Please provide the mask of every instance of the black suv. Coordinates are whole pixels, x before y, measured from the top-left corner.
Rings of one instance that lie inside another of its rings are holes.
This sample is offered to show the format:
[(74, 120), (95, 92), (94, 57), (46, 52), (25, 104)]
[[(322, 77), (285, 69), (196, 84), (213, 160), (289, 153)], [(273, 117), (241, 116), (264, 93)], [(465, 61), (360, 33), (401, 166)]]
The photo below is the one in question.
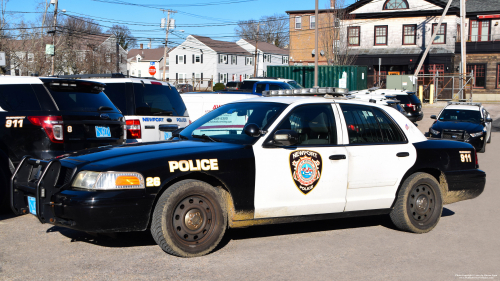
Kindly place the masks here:
[(420, 100), (417, 96), (415, 92), (403, 92), (401, 93), (395, 94), (391, 93), (391, 95), (396, 95), (397, 101), (398, 99), (401, 103), (402, 108), (403, 107), (406, 112), (405, 116), (411, 121), (414, 122), (420, 121), (423, 119), (422, 104)]
[(126, 138), (125, 131), (125, 119), (121, 113), (103, 92), (105, 84), (86, 81), (54, 78), (20, 77), (6, 77), (0, 77), (0, 121), (2, 125), (0, 129), (0, 209), (7, 206), (9, 180), (15, 168), (24, 155), (29, 155), (42, 159), (48, 159), (81, 149), (111, 145), (124, 143)]

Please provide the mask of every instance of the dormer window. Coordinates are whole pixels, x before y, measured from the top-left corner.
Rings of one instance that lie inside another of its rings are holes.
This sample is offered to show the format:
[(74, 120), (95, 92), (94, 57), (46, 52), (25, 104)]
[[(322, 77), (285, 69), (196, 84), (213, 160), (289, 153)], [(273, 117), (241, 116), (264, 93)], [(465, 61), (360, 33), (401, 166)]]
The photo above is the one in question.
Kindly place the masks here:
[(396, 10), (405, 9), (409, 9), (409, 6), (407, 1), (405, 0), (387, 0), (384, 5), (383, 8), (383, 10)]

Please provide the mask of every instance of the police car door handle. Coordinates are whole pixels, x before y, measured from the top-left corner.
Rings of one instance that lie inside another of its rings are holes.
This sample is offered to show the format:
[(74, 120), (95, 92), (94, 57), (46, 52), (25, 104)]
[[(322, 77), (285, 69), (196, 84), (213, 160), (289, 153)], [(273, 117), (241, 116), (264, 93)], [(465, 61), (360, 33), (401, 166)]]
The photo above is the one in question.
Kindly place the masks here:
[(408, 157), (411, 155), (407, 152), (400, 152), (395, 155), (398, 157)]
[(340, 154), (336, 155), (333, 155), (329, 156), (329, 159), (332, 160), (342, 160), (346, 159), (346, 155)]

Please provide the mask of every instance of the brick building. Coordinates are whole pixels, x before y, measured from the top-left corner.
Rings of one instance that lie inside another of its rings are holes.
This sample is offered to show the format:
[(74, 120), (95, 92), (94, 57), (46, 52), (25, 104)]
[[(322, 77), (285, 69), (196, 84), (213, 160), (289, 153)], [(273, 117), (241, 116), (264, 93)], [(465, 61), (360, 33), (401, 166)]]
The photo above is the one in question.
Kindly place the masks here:
[[(460, 17), (459, 0), (454, 0), (446, 16), (435, 40), (431, 43), (431, 36), (448, 1), (444, 0), (360, 0), (344, 9), (344, 16), (338, 26), (331, 24), (326, 25), (320, 20), (332, 20), (319, 16), (318, 27), (334, 29), (338, 27), (337, 40), (334, 44), (340, 46), (340, 52), (348, 52), (353, 58), (353, 64), (369, 66), (369, 82), (375, 83), (379, 76), (384, 80), (386, 75), (413, 74), (428, 43), (434, 45), (424, 63), (421, 74), (456, 73), (460, 62)], [(500, 0), (468, 0), (466, 28), (467, 36), (467, 54), (468, 72), (474, 70), (475, 77), (474, 92), (475, 100), (500, 100), (500, 18)], [(314, 49), (314, 30), (303, 29), (302, 25), (309, 22), (314, 10), (307, 11), (288, 11), (290, 18), (290, 64), (295, 65), (313, 62), (314, 58), (308, 50)], [(325, 15), (332, 14), (332, 10), (321, 10), (320, 14)], [(319, 56), (320, 62), (327, 63), (326, 58)], [(382, 63), (379, 71), (379, 58)]]

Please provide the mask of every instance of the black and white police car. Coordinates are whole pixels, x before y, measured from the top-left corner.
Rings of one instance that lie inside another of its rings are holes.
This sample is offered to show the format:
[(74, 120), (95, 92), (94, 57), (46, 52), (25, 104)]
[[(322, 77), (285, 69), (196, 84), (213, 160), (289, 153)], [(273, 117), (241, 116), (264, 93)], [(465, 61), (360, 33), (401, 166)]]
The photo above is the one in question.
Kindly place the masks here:
[[(131, 144), (84, 151), (47, 161), (25, 157), (12, 178), (12, 207), (16, 214), (33, 213), (42, 222), (89, 232), (117, 232), (150, 230), (156, 242), (167, 253), (184, 257), (204, 256), (218, 245), (227, 229), (257, 225), (357, 216), (388, 214), (398, 229), (422, 234), (433, 229), (440, 219), (443, 205), (477, 197), (483, 192), (487, 175), (479, 169), (475, 150), (469, 143), (441, 140), (428, 140), (408, 119), (393, 108), (373, 103), (326, 97), (288, 96), (286, 91), (271, 91), (264, 94), (269, 96), (226, 104), (202, 116), (167, 142)], [(309, 95), (338, 92), (344, 89), (320, 89), (310, 89)]]
[(449, 102), (447, 106), (439, 113), (438, 117), (432, 114), (431, 118), (436, 120), (429, 129), (429, 137), (433, 138), (448, 139), (466, 142), (472, 144), (478, 152), (486, 152), (486, 144), (491, 142), (491, 132), (492, 120), (490, 115), (487, 110), (483, 107), (481, 103), (463, 102)]

